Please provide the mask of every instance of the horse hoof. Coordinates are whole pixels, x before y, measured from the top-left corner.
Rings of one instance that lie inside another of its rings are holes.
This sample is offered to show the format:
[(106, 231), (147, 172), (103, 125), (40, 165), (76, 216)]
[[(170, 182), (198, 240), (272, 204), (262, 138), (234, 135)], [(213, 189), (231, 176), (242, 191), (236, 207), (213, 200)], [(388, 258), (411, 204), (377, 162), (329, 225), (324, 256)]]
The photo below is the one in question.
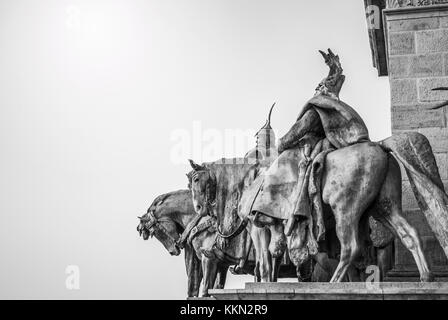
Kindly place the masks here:
[(426, 272), (428, 273), (423, 273), (420, 278), (421, 282), (432, 282), (434, 281), (434, 277), (432, 273), (430, 272)]

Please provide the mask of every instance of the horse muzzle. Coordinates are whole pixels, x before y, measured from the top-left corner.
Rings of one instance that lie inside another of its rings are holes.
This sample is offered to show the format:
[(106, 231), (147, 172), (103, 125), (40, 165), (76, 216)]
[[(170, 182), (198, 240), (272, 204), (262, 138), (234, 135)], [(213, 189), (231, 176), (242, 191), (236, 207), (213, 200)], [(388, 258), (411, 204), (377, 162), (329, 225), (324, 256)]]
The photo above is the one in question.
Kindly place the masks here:
[(178, 245), (173, 245), (169, 250), (170, 255), (172, 256), (176, 256), (180, 255), (181, 251), (181, 250)]
[(150, 236), (150, 232), (145, 228), (146, 227), (141, 224), (143, 223), (140, 223), (137, 227), (137, 231), (138, 231), (140, 236), (143, 237), (144, 240), (148, 240)]

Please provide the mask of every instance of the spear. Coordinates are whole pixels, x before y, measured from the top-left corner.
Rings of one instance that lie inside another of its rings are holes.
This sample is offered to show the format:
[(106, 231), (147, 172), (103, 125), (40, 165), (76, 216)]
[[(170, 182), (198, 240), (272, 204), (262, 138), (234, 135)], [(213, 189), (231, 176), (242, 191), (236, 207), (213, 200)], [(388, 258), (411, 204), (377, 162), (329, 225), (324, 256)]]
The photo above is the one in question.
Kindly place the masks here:
[[(438, 103), (432, 106), (428, 107), (428, 109), (432, 109), (433, 110), (441, 108), (448, 105), (448, 101), (443, 101), (445, 102)], [(438, 88), (433, 88), (432, 91), (448, 91), (448, 87), (436, 87)]]

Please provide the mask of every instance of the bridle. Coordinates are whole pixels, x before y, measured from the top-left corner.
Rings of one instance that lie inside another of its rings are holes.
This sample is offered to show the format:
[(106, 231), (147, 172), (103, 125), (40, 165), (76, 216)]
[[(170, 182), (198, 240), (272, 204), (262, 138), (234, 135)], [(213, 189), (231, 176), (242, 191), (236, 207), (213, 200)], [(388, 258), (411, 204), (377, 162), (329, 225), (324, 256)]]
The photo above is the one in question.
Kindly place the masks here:
[[(212, 172), (207, 168), (202, 169), (194, 170), (187, 175), (191, 184), (194, 179), (198, 178), (199, 174), (207, 173), (209, 177), (206, 183), (206, 199), (205, 199), (208, 211), (210, 211), (210, 208), (216, 206), (216, 178)], [(223, 234), (219, 227), (219, 223), (217, 226), (217, 233), (220, 238), (229, 240), (239, 235), (246, 227), (249, 221), (247, 217), (240, 222), (238, 227), (229, 234)], [(251, 205), (251, 211), (256, 198), (255, 196)], [(257, 196), (261, 189), (261, 186), (257, 191)], [(189, 185), (190, 190), (192, 185)]]
[[(226, 235), (223, 234), (219, 228), (218, 226), (217, 230), (218, 234), (221, 238), (230, 240), (231, 239), (239, 235), (246, 227), (249, 221), (248, 216), (241, 221), (239, 226), (232, 232)], [(264, 183), (261, 183), (252, 201), (249, 212), (252, 212), (253, 207), (256, 199), (257, 199), (258, 195), (262, 189)]]
[[(178, 246), (178, 239), (174, 238), (163, 225), (161, 222), (165, 221), (170, 222), (172, 222), (172, 220), (168, 218), (156, 218), (153, 210), (148, 210), (147, 215), (147, 217), (143, 218), (144, 217), (139, 217), (140, 221), (149, 232), (151, 236), (156, 232), (161, 232), (166, 238), (170, 240), (172, 245), (177, 246)], [(150, 230), (152, 229), (153, 231)]]
[[(216, 204), (216, 180), (214, 174), (208, 169), (204, 169), (200, 170), (194, 170), (188, 174), (188, 178), (190, 179), (190, 183), (196, 179), (201, 174), (207, 173), (208, 174), (208, 178), (206, 183), (205, 198), (205, 203), (208, 209), (213, 208)], [(190, 187), (191, 189), (191, 184)]]

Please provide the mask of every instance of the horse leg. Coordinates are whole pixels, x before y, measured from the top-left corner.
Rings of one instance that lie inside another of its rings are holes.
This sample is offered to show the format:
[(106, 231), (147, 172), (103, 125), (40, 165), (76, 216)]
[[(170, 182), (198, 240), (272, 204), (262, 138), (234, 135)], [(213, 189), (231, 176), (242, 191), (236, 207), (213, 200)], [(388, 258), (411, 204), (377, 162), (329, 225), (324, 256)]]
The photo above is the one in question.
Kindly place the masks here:
[(400, 239), (403, 244), (412, 254), (417, 265), (420, 274), (420, 278), (422, 282), (428, 282), (433, 280), (433, 277), (428, 265), (425, 255), (423, 251), (420, 239), (417, 232), (415, 228), (410, 225), (407, 221), (397, 210), (393, 210), (390, 215), (384, 217), (384, 218), (390, 226), (395, 232), (394, 232)]
[(281, 256), (275, 257), (272, 258), (272, 280), (273, 282), (277, 282), (280, 269), (283, 257), (283, 253)]
[(203, 280), (202, 296), (204, 297), (208, 297), (209, 295), (207, 290), (212, 289), (215, 282), (217, 271), (217, 263), (216, 259), (209, 258), (204, 255), (202, 257)]
[(392, 259), (393, 253), (393, 247), (392, 242), (385, 247), (383, 248), (378, 248), (376, 249), (377, 263), (378, 266), (380, 271), (380, 280), (383, 281), (388, 270), (389, 271), (393, 266), (393, 257)]
[(260, 255), (261, 260), (260, 261), (260, 268), (261, 278), (262, 282), (271, 282), (272, 280), (272, 258), (269, 249), (270, 240), (271, 240), (270, 230), (266, 228), (263, 228), (261, 233), (261, 239), (262, 249)]
[(334, 212), (336, 220), (336, 233), (341, 245), (340, 260), (338, 265), (330, 281), (331, 282), (340, 282), (344, 281), (357, 282), (361, 281), (360, 272), (353, 264), (360, 254), (361, 244), (359, 237), (359, 232), (360, 220), (364, 211), (360, 207), (361, 202), (346, 203), (346, 209), (342, 210), (338, 209), (334, 209)]
[(423, 251), (420, 239), (416, 230), (408, 223), (404, 217), (398, 214), (393, 214), (387, 218), (388, 222), (393, 226), (401, 240), (408, 250), (410, 250), (415, 260), (420, 273), (420, 277), (421, 281), (426, 282), (432, 281), (433, 277), (428, 265), (425, 255)]
[(347, 277), (349, 282), (360, 282), (361, 280), (360, 271), (352, 265), (347, 269)]
[(191, 245), (187, 244), (184, 249), (185, 253), (185, 262), (188, 280), (188, 297), (198, 297), (199, 295), (200, 284), (202, 279), (202, 275), (201, 262), (196, 255)]
[(260, 264), (260, 263), (258, 259), (257, 260), (255, 264), (254, 277), (254, 282), (261, 282)]
[(395, 159), (389, 154), (389, 166), (387, 175), (382, 187), (378, 198), (376, 202), (374, 218), (381, 222), (392, 231), (395, 235), (399, 237), (403, 244), (412, 254), (419, 270), (421, 281), (432, 281), (433, 277), (430, 270), (424, 253), (422, 247), (420, 239), (416, 229), (411, 226), (403, 216), (401, 204), (402, 202), (401, 174), (399, 166)]
[(261, 228), (255, 227), (257, 231), (259, 243), (259, 249), (257, 253), (257, 259), (259, 262), (260, 277), (262, 282), (272, 282), (272, 261), (271, 255), (269, 249), (270, 240), (271, 240), (270, 230), (266, 228)]
[(226, 265), (218, 264), (217, 271), (217, 275), (214, 288), (217, 289), (224, 289), (227, 276), (228, 266)]
[(330, 281), (331, 282), (342, 282), (347, 273), (348, 269), (349, 268), (359, 252), (360, 247), (358, 241), (358, 221), (351, 219), (343, 219), (351, 216), (343, 217), (341, 213), (335, 213), (335, 214), (338, 219), (336, 219), (336, 232), (338, 237), (340, 241), (341, 249), (340, 256), (340, 260), (338, 265)]
[(266, 230), (262, 228), (252, 225), (250, 233), (254, 245), (255, 253), (255, 260), (254, 278), (255, 282), (261, 282), (262, 278), (262, 269), (265, 265), (263, 262), (263, 254), (265, 251), (266, 244), (265, 243), (265, 236)]
[(278, 278), (278, 275), (282, 259), (287, 246), (286, 241), (287, 241), (286, 237), (284, 233), (284, 226), (282, 221), (277, 221), (274, 225), (269, 226), (270, 234), (271, 234), (271, 238), (269, 246), (269, 251), (271, 255), (272, 259), (272, 273), (271, 277), (273, 282), (277, 282)]
[(260, 267), (260, 259), (261, 245), (258, 232), (258, 228), (252, 225), (250, 229), (250, 233), (251, 239), (253, 243), (255, 252), (255, 257), (254, 276), (254, 282), (261, 282)]
[(360, 143), (349, 147), (340, 149), (330, 153), (326, 156), (325, 169), (323, 180), (323, 193), (322, 191), (323, 202), (329, 205), (332, 209), (335, 217), (336, 225), (336, 233), (341, 245), (341, 252), (339, 264), (330, 282), (341, 282), (347, 272), (348, 267), (352, 264), (360, 250), (360, 242), (358, 238), (359, 232), (359, 223), (363, 214), (379, 194), (386, 177), (388, 160), (386, 154), (378, 145), (371, 143)]
[[(351, 201), (349, 199), (345, 201), (333, 202), (332, 208), (336, 223), (335, 227), (336, 235), (340, 243), (340, 260), (331, 278), (330, 282), (341, 282), (346, 279), (347, 273), (350, 268), (354, 269), (353, 264), (359, 253), (361, 248), (358, 235), (359, 233), (359, 222), (363, 212), (362, 207), (365, 199), (360, 194), (360, 197)], [(351, 269), (349, 276), (349, 279), (355, 280), (356, 277)], [(338, 189), (340, 193), (345, 190)]]

